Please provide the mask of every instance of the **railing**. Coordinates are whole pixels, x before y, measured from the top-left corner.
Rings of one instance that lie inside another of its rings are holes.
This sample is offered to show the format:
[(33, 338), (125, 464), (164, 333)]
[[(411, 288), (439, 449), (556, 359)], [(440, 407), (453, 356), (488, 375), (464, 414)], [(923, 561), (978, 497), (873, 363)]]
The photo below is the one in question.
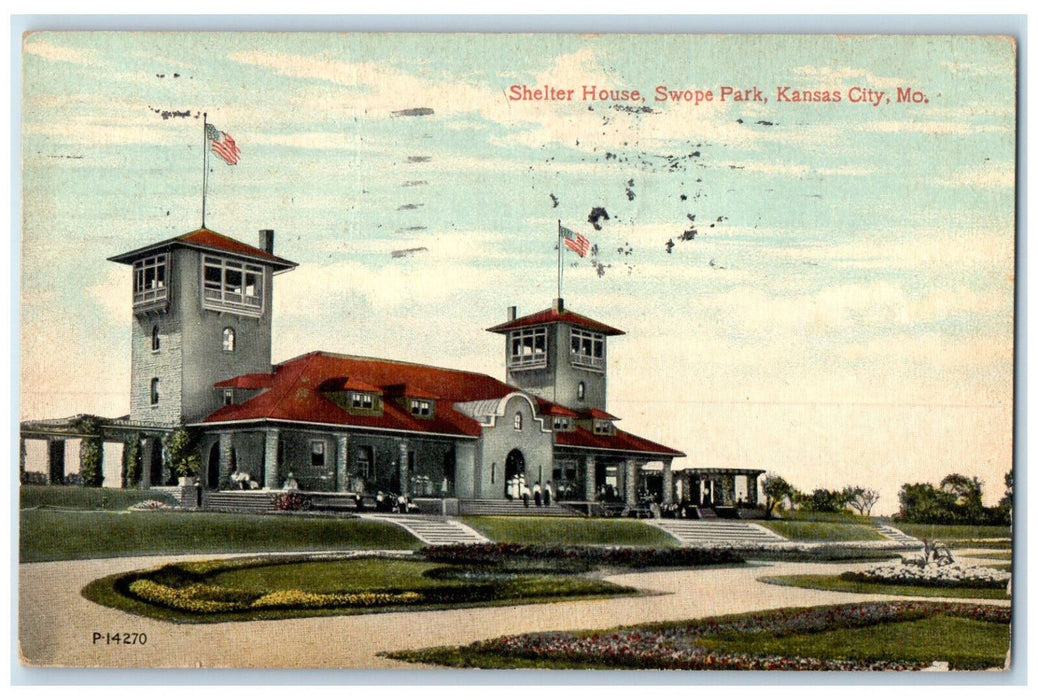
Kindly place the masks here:
[(529, 355), (514, 355), (509, 357), (508, 366), (509, 369), (535, 369), (547, 367), (547, 353), (538, 353)]
[(135, 306), (166, 300), (168, 296), (168, 287), (158, 287), (135, 291), (133, 302)]
[(212, 309), (226, 308), (256, 312), (262, 311), (263, 300), (261, 296), (249, 295), (233, 292), (228, 292), (218, 289), (205, 288), (203, 297), (205, 307)]
[(605, 367), (605, 358), (592, 356), (578, 353), (571, 353), (571, 366), (588, 368), (600, 371), (604, 371)]

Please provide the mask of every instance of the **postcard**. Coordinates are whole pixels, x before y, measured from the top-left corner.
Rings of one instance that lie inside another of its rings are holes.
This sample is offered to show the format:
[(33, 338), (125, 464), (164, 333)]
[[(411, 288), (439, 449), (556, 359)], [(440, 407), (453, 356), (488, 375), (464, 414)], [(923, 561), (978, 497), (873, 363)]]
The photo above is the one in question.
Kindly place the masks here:
[(263, 669), (615, 669), (1001, 672), (1011, 668), (1017, 55), (1014, 37), (990, 35), (517, 34), (29, 31), (22, 39), (18, 647), (24, 667)]

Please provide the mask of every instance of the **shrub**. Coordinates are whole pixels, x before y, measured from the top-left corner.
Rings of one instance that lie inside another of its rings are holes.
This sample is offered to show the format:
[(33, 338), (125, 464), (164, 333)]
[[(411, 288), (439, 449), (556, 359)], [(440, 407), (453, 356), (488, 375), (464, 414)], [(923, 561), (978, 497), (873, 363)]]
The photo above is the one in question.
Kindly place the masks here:
[(454, 564), (475, 565), (503, 565), (522, 563), (526, 569), (531, 565), (543, 567), (548, 562), (554, 562), (566, 566), (582, 566), (585, 570), (603, 566), (616, 566), (626, 568), (675, 567), (743, 563), (743, 559), (729, 547), (686, 548), (658, 548), (570, 546), (505, 544), (451, 545), (426, 547), (419, 552), (430, 561)]
[(21, 483), (24, 485), (47, 485), (47, 474), (42, 472), (28, 471), (21, 474)]
[(271, 503), (274, 508), (279, 511), (307, 511), (312, 509), (312, 500), (307, 496), (297, 493), (279, 493), (271, 496)]

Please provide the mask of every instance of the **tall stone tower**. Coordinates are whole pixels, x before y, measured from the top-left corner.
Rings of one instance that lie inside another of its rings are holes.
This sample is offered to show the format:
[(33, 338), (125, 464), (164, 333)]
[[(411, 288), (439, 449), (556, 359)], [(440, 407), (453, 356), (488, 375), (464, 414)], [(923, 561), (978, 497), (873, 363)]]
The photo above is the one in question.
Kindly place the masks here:
[(130, 419), (135, 422), (170, 427), (204, 418), (225, 403), (224, 393), (213, 386), (216, 382), (244, 374), (271, 372), (271, 332), (273, 275), (294, 268), (297, 264), (273, 255), (273, 230), (260, 230), (258, 247), (251, 246), (204, 228), (110, 258), (108, 260), (133, 266), (133, 309)]
[(555, 299), (551, 308), (517, 319), (515, 307), (509, 307), (507, 321), (486, 330), (506, 336), (506, 382), (547, 400), (577, 411), (595, 409), (606, 411), (607, 365), (606, 339), (610, 336), (623, 335), (622, 331), (565, 309), (563, 299)]

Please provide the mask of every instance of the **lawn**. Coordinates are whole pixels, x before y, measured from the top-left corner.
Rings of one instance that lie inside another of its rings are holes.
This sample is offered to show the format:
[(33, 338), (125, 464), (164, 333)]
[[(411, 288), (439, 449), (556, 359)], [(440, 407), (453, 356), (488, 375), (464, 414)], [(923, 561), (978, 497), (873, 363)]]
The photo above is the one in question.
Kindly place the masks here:
[(978, 540), (1005, 539), (1010, 539), (1012, 535), (1011, 530), (1008, 526), (986, 525), (937, 525), (901, 522), (890, 522), (889, 524), (913, 537), (925, 540), (938, 540), (946, 544), (953, 542), (957, 544)]
[(763, 577), (759, 581), (778, 585), (866, 594), (895, 595), (919, 597), (930, 597), (1005, 600), (1009, 599), (1004, 589), (960, 587), (946, 587), (898, 585), (843, 580), (839, 576), (817, 575), (793, 575), (789, 576)]
[(541, 633), (509, 636), (460, 647), (447, 647), (390, 653), (386, 656), (407, 661), (456, 667), (497, 668), (748, 670), (909, 670), (929, 667), (935, 661), (947, 662), (953, 670), (976, 670), (1002, 667), (1010, 641), (1010, 616), (1008, 608), (932, 602), (896, 601), (775, 610), (714, 618), (594, 631)]
[(520, 517), (464, 516), (462, 520), (495, 542), (525, 544), (580, 545), (611, 545), (665, 547), (677, 547), (679, 542), (658, 528), (634, 520), (543, 517)]
[(411, 558), (366, 556), (343, 558), (314, 558), (292, 557), (278, 559), (269, 557), (172, 564), (151, 571), (114, 575), (94, 581), (83, 590), (83, 595), (94, 602), (132, 613), (179, 623), (203, 623), (316, 616), (506, 604), (636, 593), (635, 589), (588, 577), (449, 566)]
[(422, 544), (399, 527), (360, 519), (295, 516), (266, 516), (201, 512), (148, 512), (64, 511), (42, 509), (20, 511), (19, 556), (22, 563), (46, 561), (101, 558), (138, 555), (209, 553), (224, 553), (369, 549), (408, 550), (419, 548)]
[(786, 538), (793, 541), (839, 542), (860, 541), (876, 541), (887, 540), (872, 527), (866, 524), (853, 523), (842, 520), (769, 520), (758, 523)]
[(169, 494), (161, 491), (111, 488), (90, 488), (79, 486), (42, 486), (22, 485), (20, 489), (20, 509), (48, 507), (67, 509), (96, 510), (124, 510), (135, 504), (149, 500), (163, 502), (173, 506), (173, 500)]

